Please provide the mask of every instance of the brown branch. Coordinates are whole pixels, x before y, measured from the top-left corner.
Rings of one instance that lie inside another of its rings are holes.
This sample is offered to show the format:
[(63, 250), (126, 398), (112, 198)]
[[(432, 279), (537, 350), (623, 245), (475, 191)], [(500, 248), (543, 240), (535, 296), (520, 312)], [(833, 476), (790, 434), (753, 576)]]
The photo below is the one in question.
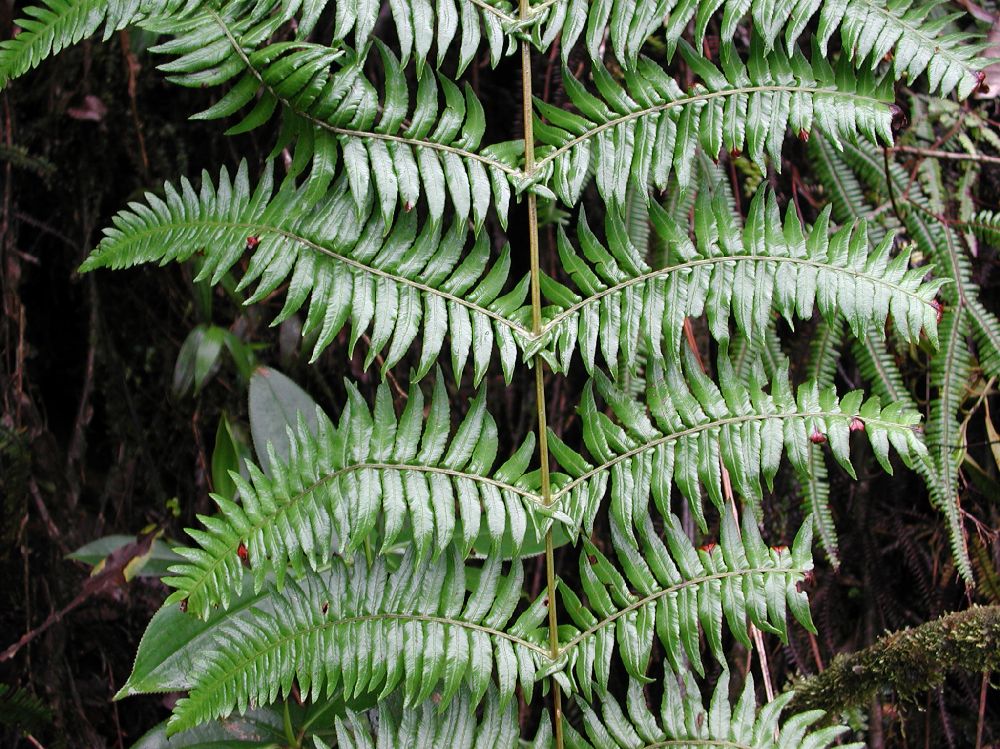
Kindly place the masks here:
[(864, 705), (883, 687), (891, 687), (903, 699), (911, 699), (918, 694), (941, 684), (947, 673), (958, 670), (979, 673), (1000, 668), (1000, 606), (975, 607), (954, 613), (913, 628), (885, 635), (870, 646), (856, 653), (838, 655), (824, 672), (804, 680), (795, 687), (795, 696), (789, 708), (790, 713), (819, 708), (835, 715), (851, 708)]

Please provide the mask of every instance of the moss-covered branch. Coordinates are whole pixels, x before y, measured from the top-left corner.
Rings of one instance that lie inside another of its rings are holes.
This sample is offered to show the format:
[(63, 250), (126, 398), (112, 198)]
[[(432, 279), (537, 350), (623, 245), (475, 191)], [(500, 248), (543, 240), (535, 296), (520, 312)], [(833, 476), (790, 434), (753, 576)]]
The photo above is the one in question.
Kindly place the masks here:
[(792, 713), (817, 708), (836, 714), (850, 708), (866, 704), (879, 688), (889, 686), (902, 698), (906, 699), (940, 684), (948, 672), (958, 670), (977, 672), (994, 670), (1000, 667), (1000, 606), (977, 607), (955, 613), (913, 628), (886, 635), (867, 648), (856, 653), (838, 655), (824, 672), (800, 682), (796, 687), (796, 695), (788, 710)]

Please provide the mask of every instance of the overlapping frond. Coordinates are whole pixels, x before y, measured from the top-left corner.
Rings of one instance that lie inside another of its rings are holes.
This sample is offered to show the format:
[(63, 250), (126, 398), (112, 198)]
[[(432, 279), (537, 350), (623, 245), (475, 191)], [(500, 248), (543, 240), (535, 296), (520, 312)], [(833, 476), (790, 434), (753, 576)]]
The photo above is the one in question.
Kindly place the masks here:
[(430, 562), (419, 562), (411, 549), (391, 572), (384, 556), (369, 564), (363, 555), (331, 561), (330, 569), (287, 581), (282, 591), (273, 590), (271, 611), (255, 608), (231, 620), (218, 633), (216, 646), (204, 652), (189, 695), (178, 701), (167, 729), (173, 732), (289, 695), (294, 680), (302, 697), (330, 695), (338, 688), (348, 696), (401, 694), (409, 708), (419, 705), (437, 691), (444, 706), (466, 685), (471, 705), (478, 705), (494, 678), (501, 708), (506, 707), (518, 683), (527, 696), (531, 694), (536, 672), (548, 651), (537, 642), (545, 640), (545, 632), (537, 630), (545, 615), (544, 606), (531, 606), (515, 622), (509, 622), (520, 598), (524, 574), (519, 560), (504, 575), (499, 557), (485, 561), (474, 593), (466, 594), (466, 570), (461, 556), (454, 552)]
[[(892, 163), (887, 173), (877, 155), (864, 148), (849, 146), (844, 149), (843, 158), (870, 188), (887, 195), (892, 190), (898, 204), (905, 209), (902, 219), (908, 233), (922, 253), (934, 259), (936, 267), (950, 283), (941, 289), (942, 300), (941, 346), (931, 361), (931, 384), (938, 390), (938, 396), (932, 403), (927, 422), (929, 450), (934, 462), (922, 475), (929, 488), (932, 501), (948, 521), (949, 539), (957, 567), (965, 580), (972, 582), (973, 577), (961, 515), (958, 474), (965, 438), (959, 429), (958, 413), (966, 398), (966, 386), (971, 375), (972, 357), (968, 340), (970, 334), (976, 345), (979, 366), (990, 376), (1000, 375), (1000, 321), (980, 302), (978, 285), (973, 281), (971, 264), (958, 232), (939, 219), (932, 200), (899, 165)], [(890, 366), (880, 366), (877, 356), (867, 361), (869, 369), (877, 369), (895, 379)], [(944, 193), (938, 184), (935, 193)], [(895, 384), (889, 379), (885, 386)]]
[(615, 649), (631, 678), (646, 682), (654, 638), (659, 640), (670, 667), (681, 674), (692, 668), (703, 676), (700, 635), (703, 631), (709, 651), (727, 669), (722, 642), (723, 621), (738, 641), (751, 648), (749, 624), (787, 639), (786, 615), (789, 611), (799, 623), (814, 632), (806, 594), (797, 587), (811, 567), (811, 523), (804, 524), (792, 547), (767, 548), (750, 513), (744, 513), (741, 525), (728, 510), (722, 514), (719, 543), (695, 549), (676, 515), (665, 516), (662, 536), (647, 514), (640, 529), (638, 544), (625, 538), (617, 523), (612, 522), (611, 539), (624, 575), (594, 546), (587, 541), (579, 565), (584, 604), (571, 589), (561, 588), (562, 603), (578, 632), (562, 646), (563, 679), (574, 682), (579, 693), (589, 700), (606, 692), (611, 661)]
[[(822, 711), (805, 712), (781, 719), (781, 715), (795, 693), (787, 692), (758, 708), (753, 676), (748, 673), (744, 687), (735, 705), (730, 702), (730, 680), (728, 671), (723, 671), (717, 682), (709, 704), (704, 705), (699, 687), (689, 672), (685, 671), (682, 676), (668, 672), (663, 679), (663, 697), (658, 715), (649, 707), (640, 681), (630, 680), (624, 707), (611, 696), (602, 697), (599, 706), (577, 698), (577, 704), (583, 716), (583, 729), (586, 739), (571, 728), (566, 743), (575, 749), (648, 749), (671, 746), (690, 748), (707, 746), (752, 749), (826, 749), (849, 729), (845, 726), (813, 727), (823, 716)], [(863, 743), (846, 744), (847, 749), (863, 749)]]
[[(441, 66), (449, 50), (457, 51), (459, 76), (473, 60), (484, 38), (490, 52), (491, 64), (495, 67), (504, 55), (512, 54), (517, 48), (517, 40), (513, 35), (525, 25), (519, 19), (516, 4), (505, 0), (429, 0), (388, 0), (404, 65), (413, 55), (418, 71), (430, 60), (432, 47), (436, 47), (437, 67)], [(369, 42), (377, 20), (381, 4), (379, 0), (337, 3), (334, 40), (339, 41), (351, 36), (355, 46), (360, 49)]]
[(480, 148), (486, 121), (481, 103), (467, 83), (463, 90), (437, 70), (420, 76), (411, 110), (410, 85), (396, 56), (381, 42), (377, 42), (384, 82), (378, 89), (364, 75), (366, 59), (346, 49), (296, 41), (265, 43), (274, 24), (271, 17), (258, 24), (243, 16), (227, 17), (211, 11), (183, 32), (153, 50), (177, 58), (158, 67), (175, 83), (196, 87), (234, 82), (224, 97), (195, 118), (210, 119), (244, 113), (228, 133), (243, 133), (261, 126), (280, 113), (283, 125), (274, 153), (290, 145), (294, 152), (291, 172), (297, 174), (311, 164), (305, 200), (321, 197), (337, 174), (340, 161), (359, 210), (373, 196), (388, 228), (398, 207), (409, 212), (423, 195), (431, 218), (438, 221), (444, 213), (446, 192), (458, 219), (472, 218), (477, 230), (482, 224), (492, 200), (505, 223), (510, 193), (508, 175), (516, 173), (508, 150)]
[[(874, 69), (891, 53), (894, 77), (914, 80), (926, 71), (931, 91), (947, 97), (954, 90), (963, 99), (979, 85), (981, 61), (976, 57), (984, 48), (976, 34), (956, 32), (952, 26), (964, 13), (947, 13), (942, 0), (915, 3), (911, 0), (840, 0), (832, 3), (817, 0), (663, 0), (636, 3), (627, 0), (557, 0), (549, 5), (543, 41), (550, 42), (560, 32), (563, 61), (582, 36), (591, 60), (602, 61), (606, 51), (612, 51), (624, 69), (637, 67), (643, 43), (663, 23), (669, 55), (674, 52), (693, 20), (695, 48), (701, 48), (712, 18), (721, 12), (720, 37), (724, 44), (733, 40), (747, 13), (753, 21), (752, 39), (760, 40), (762, 52), (781, 48), (779, 37), (784, 31), (785, 49), (791, 56), (798, 40), (817, 13), (820, 51), (826, 57), (829, 39), (839, 30), (843, 47), (856, 67)], [(604, 40), (607, 31), (610, 43)]]
[[(496, 690), (491, 684), (483, 698), (479, 714), (466, 689), (462, 688), (443, 710), (432, 700), (427, 700), (417, 707), (404, 709), (401, 699), (392, 697), (379, 703), (376, 717), (349, 711), (344, 719), (337, 718), (336, 733), (338, 749), (376, 749), (382, 747), (421, 747), (432, 739), (435, 746), (450, 749), (516, 749), (519, 745), (520, 734), (516, 701), (507, 700), (502, 705)], [(327, 745), (317, 743), (318, 749)]]
[[(671, 482), (677, 485), (701, 528), (708, 529), (702, 504), (703, 488), (720, 513), (724, 508), (723, 468), (734, 490), (758, 513), (763, 494), (761, 476), (772, 489), (783, 451), (800, 476), (810, 475), (809, 447), (827, 443), (834, 458), (852, 477), (855, 473), (850, 461), (849, 436), (863, 430), (880, 464), (890, 473), (889, 446), (893, 446), (907, 465), (924, 459), (926, 451), (915, 430), (920, 415), (892, 402), (883, 408), (877, 396), (864, 401), (862, 391), (853, 391), (838, 399), (833, 387), (819, 389), (813, 381), (802, 385), (793, 393), (785, 363), (768, 388), (761, 366), (752, 367), (743, 378), (737, 377), (726, 353), (718, 357), (717, 385), (702, 369), (686, 348), (683, 367), (671, 360), (654, 361), (647, 375), (646, 408), (599, 374), (584, 391), (579, 408), (587, 450), (599, 464), (596, 468), (566, 449), (555, 456), (574, 481), (554, 493), (556, 500), (593, 476), (611, 473), (610, 515), (625, 529), (644, 525), (651, 497), (662, 517), (671, 515)], [(614, 421), (596, 406), (595, 388), (615, 415)]]
[(909, 268), (909, 253), (905, 250), (891, 259), (892, 237), (887, 237), (872, 251), (864, 223), (845, 226), (830, 235), (828, 211), (822, 213), (810, 231), (804, 231), (793, 208), (786, 211), (783, 222), (773, 194), (762, 190), (753, 199), (745, 227), (740, 227), (723, 198), (701, 190), (695, 211), (694, 240), (655, 202), (649, 205), (654, 232), (669, 249), (669, 265), (654, 270), (635, 252), (615, 211), (609, 211), (605, 220), (607, 249), (597, 240), (582, 214), (576, 235), (586, 258), (581, 258), (562, 231), (557, 245), (564, 270), (586, 297), (549, 278), (541, 287), (549, 302), (541, 340), (555, 368), (565, 370), (575, 349), (579, 351), (588, 371), (594, 371), (598, 348), (612, 374), (632, 365), (640, 336), (648, 349), (674, 357), (681, 344), (684, 318), (706, 314), (710, 332), (721, 343), (730, 339), (730, 316), (741, 334), (752, 344), (762, 341), (775, 309), (789, 321), (812, 318), (814, 305), (827, 320), (845, 318), (857, 336), (884, 325), (890, 311), (900, 334), (915, 342), (923, 332), (933, 341), (936, 336), (935, 295), (942, 281), (923, 281), (927, 268)]
[(13, 38), (0, 41), (0, 87), (38, 66), (41, 62), (65, 48), (95, 34), (103, 27), (105, 38), (129, 24), (147, 20), (181, 22), (202, 5), (202, 0), (40, 0), (39, 4), (22, 7), (24, 15), (15, 22), (19, 30)]
[(336, 427), (319, 411), (316, 433), (303, 424), (290, 437), (290, 457), (284, 462), (271, 452), (269, 476), (251, 464), (249, 482), (233, 473), (241, 501), (215, 496), (221, 514), (201, 519), (207, 530), (188, 530), (198, 546), (177, 550), (187, 561), (171, 568), (166, 583), (176, 589), (168, 601), (186, 600), (189, 610), (205, 617), (216, 604), (225, 608), (240, 590), (245, 564), (253, 571), (257, 590), (272, 573), (281, 587), (288, 567), (297, 574), (326, 565), (333, 555), (349, 556), (364, 546), (378, 526), (383, 554), (403, 536), (420, 561), (456, 549), (467, 555), (483, 530), (495, 554), (504, 539), (517, 555), (530, 524), (536, 530), (545, 527), (542, 514), (576, 525), (569, 517), (546, 508), (524, 478), (534, 445), (533, 436), (495, 472), (498, 427), (486, 409), (486, 391), (481, 389), (460, 425), (452, 432), (449, 399), (440, 373), (425, 417), (422, 390), (412, 385), (403, 414), (397, 418), (388, 384), (380, 387), (371, 412), (357, 389), (348, 381), (348, 401)]
[(495, 348), (508, 379), (518, 354), (514, 334), (523, 330), (513, 313), (522, 306), (528, 290), (526, 279), (502, 297), (510, 269), (509, 247), (492, 264), (487, 236), (481, 232), (471, 251), (463, 259), (468, 233), (467, 222), (457, 220), (446, 232), (439, 222), (427, 221), (421, 226), (415, 212), (403, 213), (386, 236), (383, 218), (368, 199), (360, 216), (343, 177), (319, 200), (307, 205), (301, 198), (306, 186), (296, 189), (286, 181), (276, 191), (269, 170), (252, 190), (245, 161), (232, 180), (224, 168), (216, 185), (206, 173), (198, 192), (183, 178), (179, 189), (167, 184), (164, 199), (148, 193), (145, 204), (135, 202), (119, 214), (81, 270), (128, 267), (143, 262), (183, 261), (200, 252), (205, 252), (200, 278), (216, 283), (249, 251), (250, 262), (239, 288), (257, 284), (248, 304), (265, 298), (287, 282), (286, 300), (276, 324), (299, 310), (310, 300), (302, 335), (318, 334), (313, 350), (315, 360), (350, 319), (349, 351), (371, 327), (368, 364), (383, 355), (383, 370), (396, 364), (419, 336), (423, 345), (417, 376), (427, 373), (438, 357), (449, 332), (455, 377), (460, 377), (471, 353), (477, 382), (482, 378)]
[(799, 50), (790, 57), (778, 49), (766, 55), (754, 43), (747, 65), (729, 44), (722, 48), (721, 70), (685, 44), (680, 49), (702, 83), (685, 92), (659, 65), (644, 57), (618, 82), (601, 63), (593, 65), (592, 74), (599, 95), (591, 94), (581, 81), (564, 72), (565, 87), (578, 115), (537, 100), (535, 132), (540, 144), (537, 165), (558, 197), (570, 206), (577, 203), (592, 161), (598, 190), (608, 204), (621, 209), (628, 185), (634, 185), (644, 196), (650, 183), (662, 191), (673, 174), (683, 190), (689, 185), (698, 148), (714, 159), (724, 150), (731, 153), (743, 152), (763, 167), (766, 152), (780, 170), (782, 145), (787, 129), (806, 138), (816, 124), (846, 140), (855, 140), (858, 134), (891, 142), (891, 82), (879, 83), (869, 74), (839, 76), (819, 54), (810, 63)]

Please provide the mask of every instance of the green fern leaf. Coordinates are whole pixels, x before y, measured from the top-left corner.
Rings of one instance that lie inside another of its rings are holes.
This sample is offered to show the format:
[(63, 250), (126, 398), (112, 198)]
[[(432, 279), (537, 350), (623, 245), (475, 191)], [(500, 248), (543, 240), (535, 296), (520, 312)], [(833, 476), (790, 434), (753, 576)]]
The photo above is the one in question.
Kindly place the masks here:
[(669, 247), (669, 265), (653, 271), (633, 248), (615, 211), (606, 214), (607, 249), (601, 245), (581, 214), (577, 236), (586, 259), (579, 257), (566, 235), (560, 229), (558, 247), (563, 267), (585, 298), (549, 278), (542, 291), (551, 302), (540, 337), (526, 354), (545, 348), (556, 371), (566, 371), (573, 352), (578, 349), (589, 372), (594, 371), (598, 348), (613, 375), (633, 365), (640, 338), (647, 349), (675, 357), (681, 345), (684, 316), (695, 318), (707, 313), (710, 334), (722, 344), (729, 340), (731, 315), (740, 333), (753, 345), (763, 339), (775, 309), (791, 323), (796, 317), (810, 319), (815, 305), (827, 321), (843, 316), (857, 336), (883, 324), (891, 311), (900, 335), (917, 342), (923, 330), (933, 342), (936, 336), (935, 294), (943, 281), (922, 282), (927, 268), (908, 269), (908, 251), (890, 259), (891, 236), (870, 252), (865, 224), (846, 226), (829, 236), (829, 211), (822, 213), (810, 232), (804, 232), (794, 209), (786, 212), (783, 223), (773, 194), (760, 191), (751, 204), (746, 226), (741, 229), (722, 199), (701, 191), (695, 211), (695, 243), (656, 202), (649, 205), (655, 233)]
[(288, 565), (297, 574), (326, 565), (333, 554), (350, 556), (363, 546), (382, 518), (382, 553), (386, 553), (404, 533), (419, 559), (436, 558), (451, 547), (468, 553), (484, 528), (494, 556), (506, 538), (515, 556), (520, 550), (531, 522), (536, 537), (543, 537), (552, 517), (574, 528), (581, 521), (547, 507), (523, 476), (535, 441), (530, 437), (512, 459), (491, 474), (497, 450), (497, 425), (486, 409), (486, 390), (480, 390), (460, 426), (452, 433), (448, 395), (439, 372), (425, 418), (423, 392), (413, 384), (403, 414), (397, 419), (388, 384), (380, 386), (372, 412), (356, 388), (348, 381), (348, 403), (337, 427), (318, 411), (315, 435), (303, 422), (290, 438), (289, 459), (283, 462), (271, 451), (271, 476), (250, 465), (250, 482), (232, 473), (241, 501), (215, 496), (221, 515), (202, 519), (207, 530), (188, 530), (198, 547), (177, 549), (187, 562), (172, 566), (165, 582), (176, 589), (167, 602), (186, 600), (189, 610), (205, 618), (218, 603), (227, 609), (242, 583), (244, 561), (253, 572), (257, 591), (272, 573), (281, 587)]
[[(434, 700), (427, 700), (416, 708), (405, 708), (399, 697), (386, 699), (378, 704), (377, 720), (370, 720), (364, 715), (349, 711), (345, 719), (338, 718), (336, 728), (337, 746), (343, 749), (375, 749), (379, 747), (419, 747), (433, 737), (434, 745), (451, 749), (516, 749), (519, 745), (520, 731), (518, 723), (516, 701), (510, 700), (501, 704), (496, 688), (490, 685), (482, 702), (479, 715), (466, 689), (461, 689), (443, 710)], [(543, 741), (552, 734), (543, 728), (539, 735)]]
[(25, 15), (14, 22), (20, 31), (11, 39), (0, 41), (0, 88), (41, 64), (47, 58), (97, 32), (103, 25), (105, 39), (126, 26), (138, 22), (182, 22), (201, 5), (201, 0), (41, 0), (41, 4), (25, 6), (22, 11)]
[(339, 686), (345, 697), (400, 692), (411, 709), (438, 692), (445, 706), (465, 683), (471, 704), (478, 705), (495, 675), (500, 707), (506, 707), (518, 683), (529, 696), (538, 666), (546, 661), (548, 651), (538, 643), (545, 639), (543, 606), (535, 606), (509, 625), (520, 596), (524, 570), (517, 560), (506, 577), (501, 572), (501, 561), (495, 557), (484, 564), (476, 591), (466, 597), (465, 566), (456, 552), (429, 563), (419, 563), (411, 549), (392, 572), (382, 556), (369, 566), (363, 555), (346, 560), (334, 559), (329, 570), (288, 581), (282, 591), (273, 590), (271, 612), (256, 608), (218, 630), (217, 646), (204, 653), (189, 696), (178, 701), (167, 729), (172, 733), (256, 705), (268, 704), (290, 693), (294, 679), (303, 698), (331, 694)]
[[(927, 451), (915, 432), (918, 415), (893, 403), (882, 409), (878, 397), (863, 401), (860, 390), (838, 399), (832, 387), (821, 390), (813, 383), (804, 384), (793, 394), (785, 364), (771, 384), (768, 395), (761, 366), (752, 368), (746, 380), (737, 377), (725, 353), (718, 358), (718, 387), (702, 370), (688, 351), (682, 367), (670, 361), (654, 362), (649, 374), (646, 397), (650, 412), (599, 374), (585, 390), (579, 408), (587, 450), (600, 465), (579, 470), (585, 459), (566, 448), (556, 454), (557, 461), (576, 478), (553, 494), (556, 503), (596, 476), (611, 474), (610, 515), (625, 529), (642, 526), (649, 511), (650, 496), (663, 518), (671, 514), (671, 480), (676, 484), (702, 530), (708, 529), (701, 500), (703, 488), (719, 511), (724, 511), (723, 467), (728, 472), (733, 488), (758, 512), (763, 496), (761, 475), (771, 489), (784, 451), (799, 476), (810, 476), (809, 448), (815, 444), (828, 443), (835, 460), (853, 477), (848, 436), (862, 426), (880, 464), (891, 473), (888, 457), (890, 443), (909, 467), (924, 459)], [(597, 408), (594, 385), (617, 418), (613, 420)], [(589, 516), (574, 505), (558, 507), (574, 518)]]
[[(482, 105), (467, 83), (463, 90), (438, 71), (421, 76), (411, 113), (409, 87), (399, 60), (382, 42), (376, 42), (385, 78), (383, 98), (364, 74), (367, 55), (358, 56), (346, 49), (294, 41), (261, 45), (273, 27), (273, 20), (254, 25), (252, 17), (228, 17), (208, 11), (198, 24), (152, 50), (178, 58), (159, 66), (175, 84), (196, 87), (236, 82), (214, 106), (194, 116), (198, 119), (215, 119), (247, 110), (228, 133), (244, 133), (266, 124), (276, 112), (282, 115), (282, 131), (272, 156), (291, 144), (295, 147), (291, 170), (295, 176), (311, 163), (305, 200), (321, 197), (335, 177), (341, 160), (359, 211), (370, 198), (375, 196), (388, 232), (398, 205), (409, 212), (423, 194), (432, 220), (443, 216), (445, 194), (450, 195), (457, 219), (472, 217), (478, 232), (492, 200), (505, 224), (510, 193), (509, 176), (517, 173), (513, 164), (501, 157), (507, 151), (479, 147), (486, 124)], [(439, 106), (439, 92), (443, 94), (444, 106)]]
[(946, 4), (941, 0), (929, 2), (870, 0), (839, 0), (824, 3), (819, 0), (664, 0), (640, 3), (623, 0), (560, 0), (542, 5), (548, 13), (543, 41), (546, 47), (559, 33), (564, 63), (582, 35), (591, 60), (602, 61), (607, 29), (608, 46), (624, 69), (634, 69), (639, 63), (641, 47), (665, 20), (668, 57), (672, 55), (693, 21), (695, 48), (701, 48), (713, 17), (722, 11), (720, 38), (725, 45), (733, 40), (748, 12), (754, 25), (751, 38), (765, 53), (780, 47), (778, 37), (784, 31), (786, 54), (792, 55), (796, 42), (819, 11), (818, 25), (819, 53), (827, 58), (829, 38), (839, 29), (843, 47), (858, 68), (875, 68), (891, 52), (894, 77), (914, 80), (926, 71), (931, 91), (946, 97), (956, 89), (960, 98), (966, 98), (980, 82), (978, 67), (985, 63), (976, 56), (986, 47), (974, 34), (953, 32), (951, 25), (965, 14), (936, 12)]
[(640, 544), (627, 539), (618, 524), (613, 520), (611, 538), (624, 575), (592, 544), (586, 542), (580, 562), (581, 585), (589, 603), (587, 607), (567, 588), (560, 589), (564, 606), (578, 631), (560, 648), (564, 672), (587, 701), (606, 693), (610, 663), (616, 642), (619, 656), (631, 678), (645, 683), (655, 635), (663, 647), (670, 667), (682, 674), (690, 668), (704, 675), (699, 636), (703, 630), (710, 652), (725, 665), (722, 643), (723, 621), (738, 640), (751, 649), (748, 623), (785, 639), (787, 611), (813, 632), (806, 594), (797, 588), (810, 568), (811, 523), (804, 524), (791, 551), (785, 547), (770, 549), (764, 544), (751, 514), (745, 513), (741, 529), (730, 511), (722, 513), (719, 543), (695, 549), (675, 515), (664, 517), (663, 541), (648, 514), (639, 528)]
[[(167, 184), (165, 199), (147, 193), (147, 205), (135, 203), (114, 218), (114, 224), (80, 270), (127, 267), (143, 262), (184, 261), (199, 252), (206, 252), (199, 277), (215, 284), (249, 251), (251, 260), (239, 288), (257, 284), (248, 304), (265, 298), (288, 280), (286, 302), (275, 324), (291, 316), (310, 300), (302, 335), (319, 332), (311, 357), (315, 360), (350, 318), (349, 353), (365, 331), (372, 327), (368, 364), (385, 349), (383, 371), (396, 364), (421, 333), (423, 348), (417, 374), (421, 377), (435, 363), (449, 331), (455, 377), (460, 377), (471, 351), (477, 383), (483, 377), (495, 347), (509, 379), (517, 354), (516, 337), (529, 334), (512, 316), (527, 296), (527, 277), (507, 295), (501, 296), (510, 268), (509, 247), (490, 268), (487, 236), (481, 233), (469, 255), (461, 259), (468, 232), (466, 222), (457, 220), (447, 232), (435, 221), (420, 226), (414, 213), (403, 213), (386, 237), (383, 218), (368, 199), (359, 218), (343, 176), (318, 203), (304, 204), (303, 193), (309, 186), (296, 189), (286, 182), (275, 192), (269, 170), (252, 191), (245, 161), (232, 181), (224, 168), (216, 186), (206, 174), (198, 192), (183, 178), (179, 189)], [(373, 324), (376, 307), (381, 313)]]
[[(709, 705), (703, 704), (699, 686), (687, 670), (680, 676), (668, 671), (663, 680), (663, 700), (658, 719), (648, 705), (640, 681), (630, 680), (624, 708), (610, 695), (601, 698), (600, 706), (577, 697), (577, 704), (583, 716), (585, 739), (570, 726), (567, 738), (570, 745), (582, 749), (617, 749), (621, 747), (746, 747), (754, 749), (776, 749), (787, 747), (808, 747), (812, 749), (826, 749), (849, 729), (845, 726), (814, 727), (823, 717), (822, 711), (804, 712), (780, 721), (781, 714), (793, 697), (793, 692), (786, 692), (758, 709), (753, 677), (749, 673), (736, 705), (730, 703), (730, 674), (724, 670), (719, 677)], [(848, 749), (863, 749), (863, 743), (847, 744)]]
[(621, 209), (629, 183), (645, 194), (650, 181), (660, 190), (666, 189), (672, 171), (682, 190), (690, 184), (695, 155), (700, 148), (713, 159), (724, 149), (728, 152), (745, 152), (763, 168), (765, 151), (780, 169), (780, 152), (787, 128), (805, 136), (818, 124), (851, 141), (860, 133), (871, 139), (891, 142), (890, 113), (891, 89), (864, 73), (847, 83), (818, 55), (811, 64), (798, 50), (790, 59), (778, 49), (766, 56), (755, 42), (751, 49), (749, 64), (745, 65), (729, 45), (722, 49), (721, 71), (684, 43), (681, 52), (703, 83), (685, 94), (657, 63), (642, 57), (635, 70), (624, 73), (624, 83), (615, 80), (601, 64), (591, 69), (600, 97), (589, 93), (581, 82), (564, 72), (564, 80), (570, 99), (581, 114), (571, 113), (536, 100), (535, 134), (544, 147), (537, 153), (537, 170), (551, 173), (546, 182), (568, 206), (578, 202), (590, 162), (595, 163), (597, 188), (607, 204)]

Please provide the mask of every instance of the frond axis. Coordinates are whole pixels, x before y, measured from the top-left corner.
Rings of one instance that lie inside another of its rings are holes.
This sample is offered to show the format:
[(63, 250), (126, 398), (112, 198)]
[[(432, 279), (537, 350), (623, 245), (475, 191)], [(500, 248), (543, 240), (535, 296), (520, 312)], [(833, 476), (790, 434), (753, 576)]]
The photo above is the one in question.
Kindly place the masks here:
[[(259, 236), (265, 233), (276, 234), (360, 271), (389, 280), (397, 284), (411, 287), (418, 291), (441, 298), (467, 308), (471, 311), (484, 315), (529, 339), (534, 337), (532, 333), (518, 323), (488, 308), (480, 306), (463, 298), (428, 285), (360, 262), (347, 256), (342, 255), (299, 234), (273, 225), (253, 222), (197, 220), (186, 220), (181, 223), (187, 226), (202, 226), (212, 228), (242, 228), (250, 235)], [(154, 236), (158, 233), (170, 232), (176, 228), (176, 223), (168, 226), (161, 225), (132, 232), (125, 244), (132, 244), (144, 237)]]
[(535, 166), (540, 169), (580, 143), (590, 140), (600, 132), (630, 121), (671, 109), (729, 96), (748, 95), (755, 93), (827, 94), (843, 96), (847, 95), (859, 100), (881, 105), (886, 104), (880, 99), (851, 92), (841, 91), (833, 87), (826, 87), (795, 85), (757, 85), (729, 88), (718, 91), (708, 91), (680, 98), (625, 114), (604, 122), (569, 140), (537, 161)]
[[(568, 483), (553, 495), (553, 504), (578, 486), (616, 465), (655, 448), (660, 445), (697, 434), (703, 431), (738, 424), (776, 419), (825, 419), (838, 418), (846, 420), (853, 418), (850, 414), (830, 411), (794, 412), (769, 414), (749, 414), (711, 421), (681, 430), (646, 442), (594, 468), (588, 470)], [(899, 429), (898, 424), (880, 419), (864, 418), (865, 423), (887, 429)]]
[(315, 127), (325, 130), (334, 134), (352, 137), (403, 143), (415, 148), (426, 148), (454, 154), (460, 158), (480, 161), (485, 165), (498, 169), (513, 177), (523, 176), (523, 172), (502, 162), (474, 152), (431, 141), (390, 134), (336, 127), (313, 116), (296, 110), (288, 100), (277, 95), (273, 88), (265, 82), (261, 74), (252, 64), (245, 52), (219, 14), (209, 8), (208, 12), (224, 32), (233, 49), (242, 59), (247, 69), (258, 81), (260, 86), (284, 107)]
[(755, 567), (724, 571), (692, 578), (652, 593), (641, 598), (579, 633), (560, 648), (559, 655), (565, 654), (599, 630), (611, 625), (616, 621), (626, 615), (677, 591), (689, 587), (696, 587), (715, 580), (720, 580), (733, 577), (745, 577), (757, 574), (768, 575), (778, 574), (783, 575), (806, 574), (810, 568), (791, 567), (785, 568), (763, 567)]
[[(381, 463), (358, 463), (334, 471), (323, 476), (293, 496), (272, 515), (265, 517), (248, 528), (246, 532), (229, 545), (224, 553), (218, 554), (210, 566), (202, 568), (203, 573), (196, 578), (183, 577), (194, 580), (194, 584), (184, 589), (175, 591), (175, 594), (183, 592), (183, 598), (186, 598), (213, 576), (219, 565), (236, 553), (239, 546), (244, 540), (260, 531), (267, 525), (276, 523), (278, 519), (296, 508), (300, 502), (320, 488), (334, 481), (341, 476), (354, 472), (368, 470), (396, 470), (402, 473), (414, 472), (440, 474), (491, 485), (501, 490), (514, 493), (530, 501), (541, 508), (546, 508), (542, 497), (524, 489), (494, 479), (443, 467), (416, 465)], [(182, 597), (175, 598), (170, 600), (177, 600)]]
[[(766, 263), (788, 263), (812, 267), (821, 270), (831, 270), (831, 264), (805, 258), (751, 254), (742, 254), (698, 259), (651, 271), (618, 283), (585, 298), (553, 316), (542, 328), (539, 334), (533, 335), (529, 333), (527, 337), (532, 340), (542, 337), (564, 320), (570, 317), (578, 310), (601, 299), (625, 288), (674, 273), (698, 267), (723, 263), (748, 261)], [(933, 308), (933, 302), (925, 299), (921, 294), (904, 288), (898, 284), (885, 281), (879, 277), (849, 268), (835, 267), (832, 272), (841, 273), (870, 282), (877, 286), (883, 286)]]

